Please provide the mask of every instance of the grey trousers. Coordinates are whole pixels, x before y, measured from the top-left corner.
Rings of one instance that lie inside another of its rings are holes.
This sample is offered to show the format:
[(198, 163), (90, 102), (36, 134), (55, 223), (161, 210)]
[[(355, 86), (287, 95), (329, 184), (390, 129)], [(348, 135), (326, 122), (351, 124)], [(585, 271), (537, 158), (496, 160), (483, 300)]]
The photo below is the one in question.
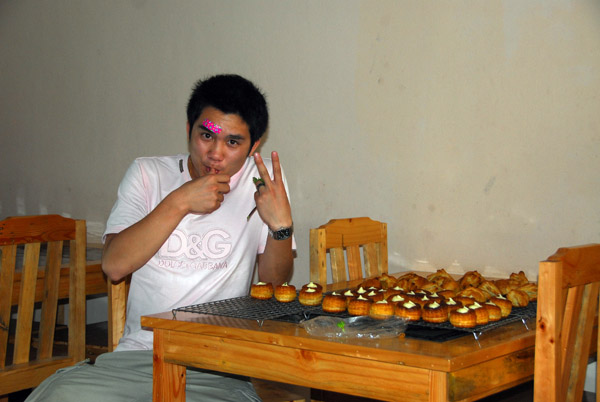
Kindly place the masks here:
[[(28, 398), (26, 402), (105, 402), (109, 401), (146, 402), (152, 401), (152, 351), (125, 351), (101, 354), (93, 365), (83, 362), (73, 366), (59, 370), (40, 384)], [(188, 368), (186, 374), (186, 401), (228, 401), (235, 402), (244, 401), (261, 402), (250, 382), (245, 378)]]

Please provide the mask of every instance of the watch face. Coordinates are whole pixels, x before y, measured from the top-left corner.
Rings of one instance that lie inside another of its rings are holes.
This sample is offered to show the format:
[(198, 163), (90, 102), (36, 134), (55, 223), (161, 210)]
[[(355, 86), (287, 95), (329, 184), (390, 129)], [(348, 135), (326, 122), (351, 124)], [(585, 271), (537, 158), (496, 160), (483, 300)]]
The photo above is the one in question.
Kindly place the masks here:
[(285, 228), (273, 232), (273, 238), (276, 240), (283, 240), (287, 239), (291, 236), (292, 232), (292, 228)]

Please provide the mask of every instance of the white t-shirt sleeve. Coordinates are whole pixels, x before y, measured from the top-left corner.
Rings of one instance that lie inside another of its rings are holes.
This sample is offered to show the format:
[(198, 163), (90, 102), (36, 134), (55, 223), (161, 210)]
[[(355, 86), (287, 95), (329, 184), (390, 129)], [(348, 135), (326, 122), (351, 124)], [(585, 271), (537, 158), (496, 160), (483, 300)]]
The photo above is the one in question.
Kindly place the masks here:
[(107, 222), (107, 226), (103, 236), (103, 242), (107, 234), (118, 233), (123, 230), (138, 222), (150, 213), (148, 198), (148, 181), (139, 161), (135, 160), (129, 167), (124, 177), (119, 186), (118, 191), (117, 198)]

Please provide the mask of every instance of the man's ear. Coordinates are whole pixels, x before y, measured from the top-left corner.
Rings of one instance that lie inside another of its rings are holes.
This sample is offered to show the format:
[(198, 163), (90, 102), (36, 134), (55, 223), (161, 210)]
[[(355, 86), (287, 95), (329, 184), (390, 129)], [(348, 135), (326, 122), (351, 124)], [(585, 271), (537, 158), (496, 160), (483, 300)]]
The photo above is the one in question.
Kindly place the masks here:
[(259, 138), (253, 145), (250, 151), (249, 150), (249, 155), (253, 155), (257, 148), (259, 147), (261, 141)]

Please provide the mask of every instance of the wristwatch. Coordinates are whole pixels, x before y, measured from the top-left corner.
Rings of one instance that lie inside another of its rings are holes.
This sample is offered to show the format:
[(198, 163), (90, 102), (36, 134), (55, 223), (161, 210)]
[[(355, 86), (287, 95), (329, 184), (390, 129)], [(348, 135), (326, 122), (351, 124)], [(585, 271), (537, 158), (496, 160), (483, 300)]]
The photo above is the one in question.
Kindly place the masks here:
[(269, 228), (268, 232), (271, 237), (276, 240), (285, 240), (291, 237), (293, 233), (293, 225), (289, 227), (282, 227), (274, 231)]

